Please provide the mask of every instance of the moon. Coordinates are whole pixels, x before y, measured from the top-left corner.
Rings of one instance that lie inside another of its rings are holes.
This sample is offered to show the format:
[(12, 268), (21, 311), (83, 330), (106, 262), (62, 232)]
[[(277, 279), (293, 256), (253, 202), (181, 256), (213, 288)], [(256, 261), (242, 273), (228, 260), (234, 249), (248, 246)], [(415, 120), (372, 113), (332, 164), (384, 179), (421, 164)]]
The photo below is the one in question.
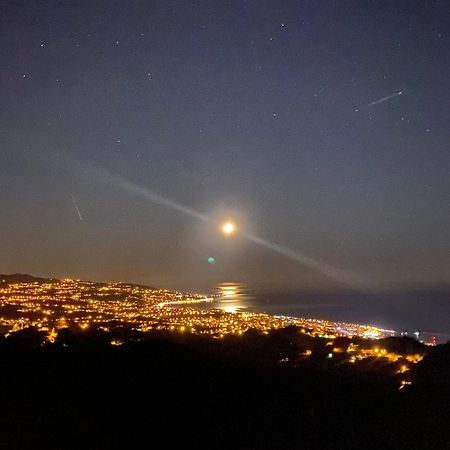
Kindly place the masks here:
[(234, 223), (230, 221), (226, 221), (221, 227), (222, 232), (226, 235), (229, 236), (233, 234), (236, 230), (236, 227)]

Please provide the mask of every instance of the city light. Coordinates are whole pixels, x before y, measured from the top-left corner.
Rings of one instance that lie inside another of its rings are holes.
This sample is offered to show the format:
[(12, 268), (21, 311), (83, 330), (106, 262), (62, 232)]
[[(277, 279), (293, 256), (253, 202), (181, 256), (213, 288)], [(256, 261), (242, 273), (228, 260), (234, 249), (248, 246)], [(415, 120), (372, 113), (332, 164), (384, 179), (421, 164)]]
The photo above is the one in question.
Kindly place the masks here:
[[(377, 345), (365, 347), (352, 343), (346, 348), (334, 342), (337, 337), (383, 338), (394, 334), (393, 330), (385, 330), (366, 325), (298, 317), (276, 316), (261, 312), (246, 311), (233, 304), (220, 309), (202, 308), (202, 304), (213, 303), (214, 297), (122, 283), (98, 283), (79, 280), (54, 280), (7, 283), (3, 282), (0, 286), (0, 326), (5, 337), (28, 327), (33, 327), (45, 333), (49, 343), (56, 342), (60, 329), (75, 326), (82, 330), (94, 329), (109, 331), (116, 324), (127, 324), (133, 329), (140, 332), (164, 331), (202, 335), (220, 339), (228, 335), (243, 336), (248, 330), (252, 329), (264, 334), (291, 326), (297, 327), (299, 333), (326, 340), (326, 345), (331, 350), (323, 356), (331, 361), (335, 357), (353, 364), (368, 358), (380, 358), (392, 363), (398, 362), (397, 373), (406, 373), (412, 365), (422, 360), (422, 354), (399, 355)], [(232, 284), (222, 286), (220, 296), (225, 303), (239, 293)], [(120, 338), (113, 338), (110, 345), (118, 346), (124, 343)], [(315, 350), (307, 350), (300, 356), (309, 357)]]

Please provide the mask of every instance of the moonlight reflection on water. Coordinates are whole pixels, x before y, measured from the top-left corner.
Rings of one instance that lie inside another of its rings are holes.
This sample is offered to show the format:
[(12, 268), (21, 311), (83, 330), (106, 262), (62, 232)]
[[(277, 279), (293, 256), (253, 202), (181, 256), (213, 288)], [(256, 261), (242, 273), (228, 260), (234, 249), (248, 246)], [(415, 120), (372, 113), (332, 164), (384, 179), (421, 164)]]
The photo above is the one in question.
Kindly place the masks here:
[(213, 291), (213, 295), (217, 296), (217, 301), (214, 303), (213, 307), (220, 309), (226, 312), (231, 312), (231, 313), (251, 308), (254, 297), (249, 289), (245, 285), (235, 282), (224, 282), (217, 285)]

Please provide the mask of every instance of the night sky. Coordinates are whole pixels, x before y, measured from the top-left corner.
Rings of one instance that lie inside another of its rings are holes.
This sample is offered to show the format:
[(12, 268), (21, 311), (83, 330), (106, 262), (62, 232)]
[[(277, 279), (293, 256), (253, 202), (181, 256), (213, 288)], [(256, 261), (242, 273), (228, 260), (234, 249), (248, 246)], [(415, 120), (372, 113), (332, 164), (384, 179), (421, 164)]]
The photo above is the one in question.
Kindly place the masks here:
[[(345, 273), (363, 279), (367, 289), (389, 289), (399, 286), (438, 286), (450, 280), (450, 10), (449, 1), (45, 1), (4, 0), (0, 5), (0, 273), (25, 272), (43, 276), (132, 281), (173, 288), (205, 290), (218, 282), (231, 280), (274, 289), (332, 289), (340, 282), (245, 237), (252, 235)], [(240, 231), (227, 239), (217, 228), (218, 222), (232, 217)]]

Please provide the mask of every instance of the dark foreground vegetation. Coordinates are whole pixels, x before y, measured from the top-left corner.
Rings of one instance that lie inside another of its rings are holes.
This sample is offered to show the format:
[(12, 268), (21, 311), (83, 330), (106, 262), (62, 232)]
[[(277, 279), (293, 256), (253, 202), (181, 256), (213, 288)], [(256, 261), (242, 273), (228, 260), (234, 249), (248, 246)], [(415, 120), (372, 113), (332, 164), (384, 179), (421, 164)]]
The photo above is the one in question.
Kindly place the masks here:
[[(29, 328), (0, 339), (0, 379), (1, 385), (0, 448), (61, 448), (123, 449), (146, 448), (186, 448), (313, 449), (450, 449), (450, 348), (448, 344), (428, 350), (423, 360), (408, 370), (408, 378), (412, 383), (399, 391), (399, 376), (394, 365), (368, 359), (356, 364), (328, 360), (326, 344), (322, 340), (299, 334), (295, 329), (278, 330), (267, 337), (251, 331), (240, 337), (217, 340), (185, 334), (145, 334), (119, 327), (112, 331), (64, 329), (60, 331), (55, 343), (45, 343), (45, 335)], [(393, 346), (397, 352), (426, 351), (416, 341), (391, 338), (383, 346)], [(312, 348), (312, 355), (303, 357), (305, 348)], [(342, 340), (337, 344), (344, 346), (350, 343)]]

